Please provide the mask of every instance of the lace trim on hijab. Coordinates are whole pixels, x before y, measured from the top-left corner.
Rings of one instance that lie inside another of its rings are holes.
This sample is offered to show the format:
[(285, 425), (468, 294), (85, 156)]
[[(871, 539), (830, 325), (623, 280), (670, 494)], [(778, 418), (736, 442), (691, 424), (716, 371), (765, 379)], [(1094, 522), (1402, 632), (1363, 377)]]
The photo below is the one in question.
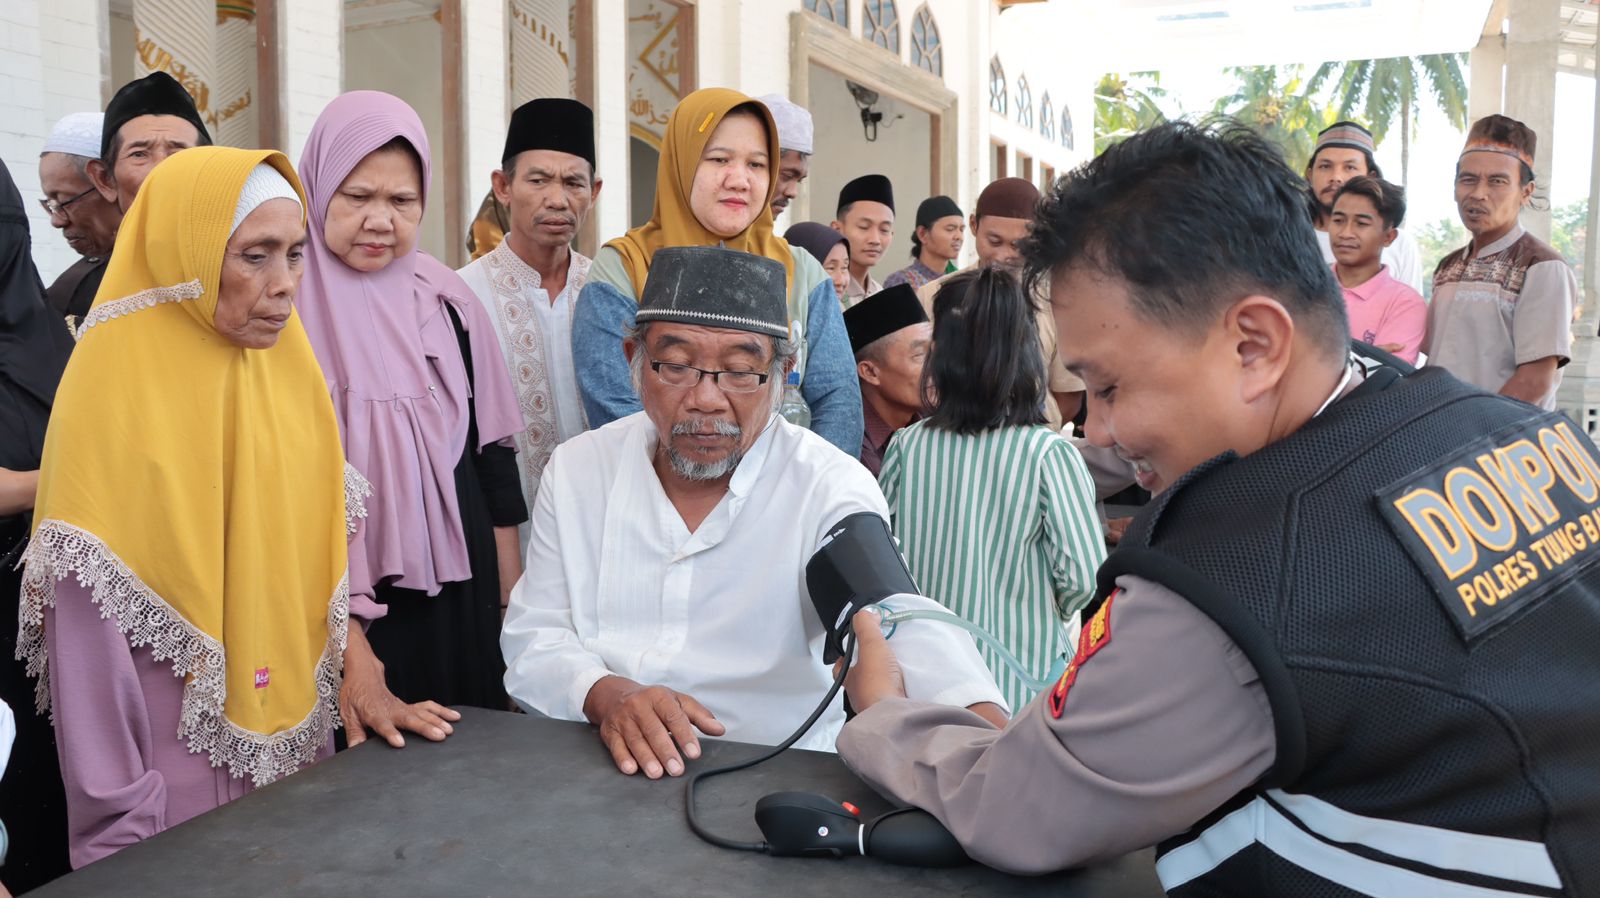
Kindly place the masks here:
[(225, 717), (226, 667), (223, 646), (181, 617), (95, 535), (59, 520), (47, 520), (39, 526), (23, 559), (26, 568), (21, 591), (16, 659), (25, 661), (28, 675), (37, 677), (36, 704), (40, 714), (50, 708), (47, 647), (43, 627), (43, 608), (55, 605), (55, 583), (72, 573), (133, 647), (150, 646), (156, 661), (171, 661), (175, 675), (191, 677), (184, 689), (178, 737), (186, 740), (191, 753), (206, 752), (213, 767), (227, 766), (233, 778), (249, 775), (256, 786), (265, 785), (311, 763), (327, 743), (328, 734), (340, 724), (338, 701), (349, 611), (348, 573), (341, 579), (327, 605), (328, 641), (315, 669), (316, 700), (305, 718), (288, 729), (268, 734), (246, 730)]
[(80, 337), (97, 324), (164, 303), (198, 299), (203, 293), (203, 288), (200, 280), (196, 279), (178, 285), (150, 288), (120, 299), (110, 301), (94, 306), (83, 319), (77, 333)]
[(368, 517), (368, 510), (364, 501), (373, 495), (373, 488), (370, 482), (352, 465), (347, 460), (344, 470), (344, 481), (346, 512), (346, 525), (347, 535), (354, 535), (359, 527), (358, 520)]

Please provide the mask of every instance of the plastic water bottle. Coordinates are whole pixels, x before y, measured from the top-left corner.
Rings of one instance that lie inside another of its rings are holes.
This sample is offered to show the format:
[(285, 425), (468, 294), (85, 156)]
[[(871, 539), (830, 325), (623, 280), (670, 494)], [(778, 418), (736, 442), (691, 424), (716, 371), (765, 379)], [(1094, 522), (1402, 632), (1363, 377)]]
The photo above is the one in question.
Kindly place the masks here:
[(778, 413), (785, 419), (796, 426), (809, 429), (811, 421), (811, 414), (808, 406), (801, 394), (799, 376), (797, 372), (791, 372), (786, 380), (783, 397)]

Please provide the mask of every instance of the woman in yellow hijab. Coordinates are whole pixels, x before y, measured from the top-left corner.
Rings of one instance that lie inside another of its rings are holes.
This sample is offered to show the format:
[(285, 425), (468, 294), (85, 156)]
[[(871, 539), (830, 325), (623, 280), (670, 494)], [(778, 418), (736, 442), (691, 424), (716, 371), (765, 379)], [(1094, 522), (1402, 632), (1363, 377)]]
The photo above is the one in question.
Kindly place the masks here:
[(767, 106), (735, 90), (707, 87), (681, 100), (669, 119), (660, 156), (653, 213), (649, 222), (606, 244), (596, 256), (574, 312), (573, 347), (578, 383), (591, 428), (641, 410), (622, 347), (631, 330), (637, 303), (655, 251), (666, 246), (718, 245), (782, 261), (788, 273), (791, 336), (800, 346), (792, 381), (811, 408), (812, 429), (855, 458), (861, 448), (863, 420), (855, 363), (831, 280), (807, 250), (791, 246), (774, 232), (770, 203), (776, 189), (775, 169), (780, 155), (776, 127)]
[(17, 650), (39, 678), (39, 708), (52, 707), (67, 794), (71, 861), (76, 868), (296, 770), (331, 749), (348, 615), (346, 473), (335, 419), (323, 376), (293, 307), (305, 240), (303, 191), (283, 154), (206, 146), (175, 154), (151, 172), (122, 225), (111, 262), (58, 391), (43, 453), (32, 542), (26, 553)]

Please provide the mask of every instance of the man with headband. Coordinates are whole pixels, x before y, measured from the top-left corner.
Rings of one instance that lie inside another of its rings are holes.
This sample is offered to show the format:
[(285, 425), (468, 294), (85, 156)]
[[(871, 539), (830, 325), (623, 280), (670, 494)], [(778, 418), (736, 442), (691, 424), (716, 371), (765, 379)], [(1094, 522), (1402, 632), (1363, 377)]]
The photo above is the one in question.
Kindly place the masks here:
[(786, 211), (791, 201), (797, 197), (801, 184), (808, 178), (813, 147), (814, 126), (810, 112), (778, 94), (769, 94), (756, 98), (770, 110), (778, 130), (780, 155), (777, 171), (778, 185), (770, 205), (774, 220)]
[[(854, 458), (776, 414), (797, 347), (790, 335), (784, 266), (776, 260), (718, 247), (663, 247), (656, 252), (624, 347), (643, 410), (576, 437), (555, 450), (535, 502), (526, 571), (514, 590), (501, 637), (508, 692), (521, 706), (555, 718), (593, 722), (623, 774), (679, 775), (700, 750), (696, 733), (775, 745), (798, 726), (828, 689), (833, 675), (823, 660), (824, 631), (806, 591), (805, 567), (833, 527), (852, 513), (887, 517), (887, 506), (873, 478)], [(969, 706), (999, 721), (1000, 695), (968, 635), (954, 627), (928, 627), (897, 645), (907, 666), (919, 670), (921, 695), (938, 703)], [(796, 747), (830, 751), (845, 716), (838, 700)], [(913, 606), (938, 609), (932, 600), (905, 598)]]
[[(501, 169), (492, 172), (493, 197), (508, 209), (509, 228), (502, 243), (458, 272), (486, 308), (498, 334), (523, 418), (523, 430), (515, 436), (519, 472), (527, 506), (532, 508), (544, 466), (556, 445), (584, 431), (587, 425), (574, 366), (571, 336), (574, 304), (583, 287), (592, 261), (569, 247), (596, 202), (603, 182), (595, 175), (594, 113), (579, 101), (562, 98), (540, 98), (521, 105), (511, 116)], [(520, 525), (522, 549), (526, 549), (528, 525)]]
[(884, 281), (885, 288), (907, 283), (914, 290), (956, 270), (955, 264), (964, 243), (965, 223), (961, 210), (954, 200), (947, 196), (935, 196), (923, 201), (918, 207), (912, 241), (912, 264), (891, 274)]
[(1553, 410), (1562, 367), (1569, 361), (1577, 286), (1575, 274), (1556, 250), (1523, 229), (1517, 216), (1533, 195), (1536, 134), (1523, 123), (1502, 115), (1491, 115), (1473, 124), (1456, 168), (1455, 196), (1461, 218), (1472, 237), (1470, 244), (1446, 257), (1436, 269), (1427, 332), (1421, 347), (1431, 365), (1441, 366), (1468, 383)]
[[(1021, 247), (1034, 221), (1040, 193), (1031, 182), (1020, 178), (1003, 178), (989, 184), (980, 194), (971, 221), (977, 256), (976, 266), (998, 266), (1010, 268), (1020, 273), (1023, 260)], [(1059, 356), (1055, 320), (1042, 296), (1037, 298), (1040, 346), (1046, 365), (1050, 398), (1045, 404), (1046, 423), (1054, 430), (1059, 430), (1079, 412), (1083, 403), (1083, 381), (1066, 369)], [(943, 276), (918, 288), (917, 294), (931, 321), (934, 298), (947, 276)]]
[[(1360, 124), (1349, 121), (1340, 121), (1321, 131), (1305, 171), (1314, 203), (1313, 223), (1324, 260), (1329, 266), (1336, 262), (1328, 229), (1335, 198), (1341, 186), (1357, 177), (1383, 177), (1374, 157), (1375, 143), (1371, 132)], [(1381, 252), (1382, 263), (1388, 267), (1390, 276), (1420, 293), (1422, 289), (1422, 273), (1418, 249), (1414, 239), (1404, 229), (1397, 229), (1396, 239)]]

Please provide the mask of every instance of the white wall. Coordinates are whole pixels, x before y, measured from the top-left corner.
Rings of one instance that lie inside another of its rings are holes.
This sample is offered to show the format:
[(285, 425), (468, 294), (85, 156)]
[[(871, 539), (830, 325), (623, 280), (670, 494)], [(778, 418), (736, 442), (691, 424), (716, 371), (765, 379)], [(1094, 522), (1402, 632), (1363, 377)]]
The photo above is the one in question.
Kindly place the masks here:
[(28, 215), (35, 262), (46, 284), (78, 258), (53, 227), (35, 200), (42, 195), (38, 180), (38, 159), (43, 143), (56, 120), (67, 113), (102, 109), (99, 43), (99, 7), (95, 0), (3, 0), (0, 4), (0, 155), (18, 188)]
[(344, 7), (342, 0), (279, 0), (279, 40), (283, 50), (281, 72), (281, 120), (286, 136), (284, 150), (293, 164), (298, 165), (305, 143), (316, 120), (328, 103), (342, 92), (343, 73)]
[[(432, 171), (418, 246), (442, 261), (446, 259), (447, 242), (453, 239), (465, 240), (465, 234), (448, 236), (445, 232), (444, 161), (441, 26), (430, 17), (417, 21), (347, 30), (345, 36), (345, 90), (382, 90), (400, 97), (416, 110), (426, 129), (431, 151)], [(475, 202), (469, 209), (475, 214), (477, 207)], [(431, 78), (428, 73), (440, 73)]]
[(832, 222), (840, 189), (853, 178), (866, 174), (888, 175), (893, 185), (896, 204), (895, 239), (872, 275), (878, 281), (909, 264), (911, 239), (917, 205), (929, 196), (931, 181), (931, 131), (929, 114), (885, 96), (876, 109), (885, 115), (875, 142), (866, 141), (859, 116), (859, 110), (847, 90), (844, 77), (813, 64), (810, 75), (809, 92), (815, 128), (815, 149), (808, 186), (811, 193), (810, 209), (813, 219), (824, 224)]

